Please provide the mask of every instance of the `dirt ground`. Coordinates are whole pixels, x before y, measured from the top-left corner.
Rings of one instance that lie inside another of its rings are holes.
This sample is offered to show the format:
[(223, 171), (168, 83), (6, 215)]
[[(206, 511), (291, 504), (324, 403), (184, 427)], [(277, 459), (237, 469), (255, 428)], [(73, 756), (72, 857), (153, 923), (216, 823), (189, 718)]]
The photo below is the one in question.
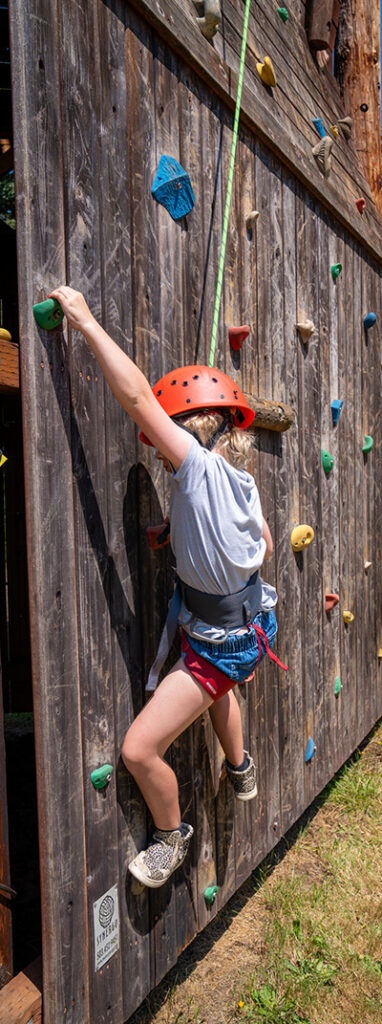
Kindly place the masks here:
[[(199, 1024), (228, 1024), (240, 996), (241, 981), (248, 977), (261, 963), (266, 922), (269, 917), (261, 877), (262, 865), (250, 878), (205, 931), (199, 935), (182, 955), (175, 966), (130, 1020), (128, 1024)], [(267, 872), (267, 887), (276, 885), (282, 879), (290, 878), (293, 870), (295, 878), (299, 877), (308, 888), (319, 883), (325, 878), (325, 869), (316, 851), (322, 840), (322, 829), (327, 833), (336, 828), (337, 808), (326, 804), (319, 808), (315, 802), (304, 814), (273, 853), (272, 863)], [(382, 768), (382, 722), (361, 748), (365, 760)], [(304, 825), (309, 825), (296, 850), (295, 842)]]

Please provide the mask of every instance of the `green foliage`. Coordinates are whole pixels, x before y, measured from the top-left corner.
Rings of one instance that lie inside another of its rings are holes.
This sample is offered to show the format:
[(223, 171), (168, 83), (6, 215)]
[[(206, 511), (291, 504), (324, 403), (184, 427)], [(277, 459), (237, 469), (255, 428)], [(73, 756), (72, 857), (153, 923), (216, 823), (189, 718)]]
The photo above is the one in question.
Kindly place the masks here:
[(245, 1003), (240, 1003), (240, 1018), (250, 1024), (287, 1024), (309, 1024), (306, 1018), (301, 1018), (296, 1011), (295, 1001), (285, 994), (279, 996), (276, 989), (271, 985), (267, 983), (258, 988), (252, 987)]
[(15, 188), (14, 171), (12, 170), (4, 174), (0, 179), (0, 219), (4, 221), (10, 228), (15, 229), (16, 225), (15, 216)]

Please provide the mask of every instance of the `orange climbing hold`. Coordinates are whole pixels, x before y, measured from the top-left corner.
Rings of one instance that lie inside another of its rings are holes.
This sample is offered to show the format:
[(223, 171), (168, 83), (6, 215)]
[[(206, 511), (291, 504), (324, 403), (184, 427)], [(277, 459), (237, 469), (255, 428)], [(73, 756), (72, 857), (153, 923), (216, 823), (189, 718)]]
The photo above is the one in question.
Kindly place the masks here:
[(233, 327), (234, 326), (229, 327), (229, 337), (231, 348), (236, 351), (241, 349), (243, 342), (249, 334), (250, 330), (250, 325), (241, 325), (243, 326)]
[(339, 596), (334, 593), (325, 593), (325, 611), (330, 612), (335, 606), (339, 601)]
[(149, 542), (150, 547), (154, 550), (157, 550), (165, 546), (170, 543), (170, 524), (169, 517), (166, 517), (165, 521), (157, 526), (150, 526), (146, 528), (146, 532)]
[(356, 205), (360, 213), (363, 214), (366, 206), (366, 202), (364, 198), (360, 196), (360, 198), (356, 200)]

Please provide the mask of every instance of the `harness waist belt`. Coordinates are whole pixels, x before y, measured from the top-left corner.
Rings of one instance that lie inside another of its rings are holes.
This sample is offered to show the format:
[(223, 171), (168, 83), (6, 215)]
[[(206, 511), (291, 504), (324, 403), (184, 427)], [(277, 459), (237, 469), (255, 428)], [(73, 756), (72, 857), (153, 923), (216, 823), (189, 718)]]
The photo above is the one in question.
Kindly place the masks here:
[(234, 629), (250, 623), (261, 609), (262, 587), (258, 571), (254, 571), (244, 588), (233, 594), (225, 595), (217, 594), (213, 595), (198, 591), (178, 578), (182, 599), (187, 609), (200, 620), (208, 624), (219, 628)]

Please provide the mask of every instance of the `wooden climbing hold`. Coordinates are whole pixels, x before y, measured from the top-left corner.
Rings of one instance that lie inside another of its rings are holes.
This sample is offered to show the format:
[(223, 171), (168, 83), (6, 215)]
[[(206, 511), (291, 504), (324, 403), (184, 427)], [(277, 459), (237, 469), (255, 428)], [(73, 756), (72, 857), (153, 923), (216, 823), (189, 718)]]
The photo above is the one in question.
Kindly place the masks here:
[(365, 571), (369, 571), (367, 570), (372, 566), (372, 562), (367, 560), (366, 560), (364, 564), (364, 567)]
[(266, 85), (271, 87), (275, 87), (277, 83), (276, 78), (271, 59), (265, 55), (263, 63), (259, 62), (256, 63), (256, 67), (262, 81)]
[(324, 470), (327, 475), (332, 471), (334, 464), (334, 457), (328, 452), (324, 449), (322, 449), (322, 458), (323, 466)]
[(230, 326), (229, 329), (229, 339), (231, 347), (235, 352), (241, 349), (244, 340), (248, 337), (250, 330), (250, 325), (243, 325), (238, 327)]
[(317, 131), (320, 136), (320, 138), (325, 138), (326, 134), (322, 119), (320, 117), (312, 118), (312, 122)]
[(330, 612), (339, 602), (339, 595), (335, 593), (325, 593), (325, 612)]
[(246, 219), (246, 226), (249, 231), (252, 230), (258, 217), (259, 217), (259, 211), (255, 210), (252, 210)]
[(332, 125), (330, 130), (331, 130), (335, 138), (338, 136), (339, 132), (338, 128), (336, 124), (335, 124), (333, 125)]
[(360, 213), (363, 214), (366, 206), (366, 200), (362, 197), (360, 197), (360, 198), (356, 200), (356, 205)]
[(170, 543), (170, 522), (169, 517), (166, 517), (165, 521), (156, 526), (150, 526), (146, 528), (146, 532), (149, 542), (150, 547), (154, 550), (162, 548)]
[(343, 404), (343, 400), (336, 399), (331, 402), (332, 419), (333, 427), (337, 424), (340, 416)]
[(340, 128), (345, 139), (348, 140), (351, 135), (353, 122), (351, 116), (346, 117), (338, 120), (338, 125)]
[(166, 208), (172, 218), (177, 221), (188, 214), (192, 210), (195, 200), (189, 176), (174, 157), (162, 155), (160, 159), (157, 171), (152, 186), (152, 194), (156, 200)]
[(369, 330), (371, 327), (375, 325), (376, 321), (376, 314), (373, 312), (371, 312), (364, 316), (363, 321), (364, 326), (365, 330)]
[(364, 444), (362, 448), (362, 452), (366, 453), (370, 452), (373, 446), (373, 438), (369, 435), (365, 435), (364, 440)]
[(204, 892), (204, 898), (207, 905), (210, 906), (214, 903), (216, 895), (218, 891), (218, 885), (214, 885), (206, 888)]
[(220, 0), (204, 0), (204, 16), (196, 19), (201, 31), (205, 38), (212, 39), (218, 30), (221, 18)]
[(305, 321), (296, 323), (296, 328), (299, 332), (304, 343), (306, 343), (314, 332), (315, 327), (314, 323), (310, 320)]
[(342, 264), (338, 263), (331, 266), (331, 270), (333, 281), (336, 281), (342, 270)]
[(276, 400), (263, 399), (258, 396), (244, 392), (244, 396), (255, 415), (253, 420), (248, 429), (252, 432), (259, 428), (281, 432), (288, 430), (294, 424), (295, 416), (294, 410), (287, 405)]
[(285, 23), (287, 21), (289, 16), (288, 13), (287, 9), (284, 7), (278, 7), (277, 10), (280, 16)]
[(61, 323), (64, 317), (63, 311), (58, 301), (52, 298), (48, 298), (48, 299), (33, 306), (33, 314), (38, 326), (45, 330), (51, 330), (58, 327)]
[(347, 624), (351, 623), (354, 619), (354, 614), (349, 610), (344, 610), (343, 613), (343, 617), (345, 624)]
[(113, 771), (113, 765), (106, 764), (95, 770), (91, 773), (91, 780), (93, 785), (95, 789), (102, 789), (107, 786), (111, 779)]
[(305, 758), (305, 762), (307, 763), (311, 761), (316, 751), (316, 746), (314, 743), (313, 739), (309, 736), (307, 747)]
[(297, 552), (302, 550), (310, 544), (314, 538), (314, 532), (313, 528), (306, 524), (300, 524), (292, 530), (291, 537), (291, 542), (293, 550)]
[(331, 154), (333, 146), (333, 139), (325, 135), (316, 146), (312, 147), (312, 154), (316, 160), (319, 168), (325, 178), (328, 178), (330, 174), (331, 164)]
[(334, 693), (336, 697), (338, 696), (342, 688), (342, 684), (339, 676), (337, 676), (335, 682), (335, 688)]

